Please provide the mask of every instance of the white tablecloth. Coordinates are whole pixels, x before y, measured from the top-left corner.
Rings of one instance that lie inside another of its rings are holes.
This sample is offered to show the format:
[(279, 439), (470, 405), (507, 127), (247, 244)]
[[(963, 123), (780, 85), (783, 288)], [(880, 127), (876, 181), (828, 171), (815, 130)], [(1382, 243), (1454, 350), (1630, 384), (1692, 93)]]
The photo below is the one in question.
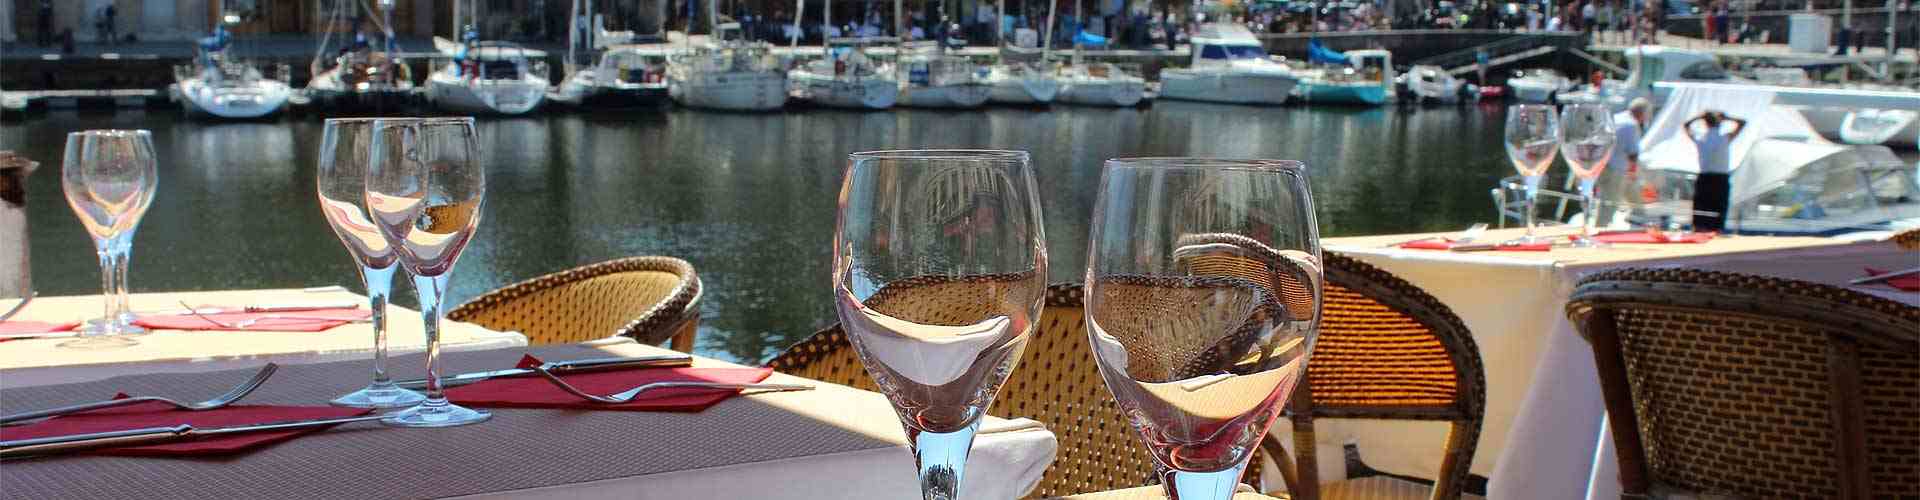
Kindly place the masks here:
[[(1805, 253), (1817, 253), (1846, 242), (1822, 238), (1723, 237), (1704, 244), (1618, 245), (1610, 249), (1556, 249), (1551, 252), (1490, 252), (1468, 253), (1399, 249), (1391, 245), (1425, 235), (1396, 235), (1329, 239), (1326, 248), (1378, 266), (1424, 289), (1455, 311), (1473, 333), (1481, 352), (1487, 384), (1486, 416), (1471, 471), (1489, 477), (1489, 499), (1576, 499), (1586, 497), (1602, 435), (1604, 410), (1591, 351), (1564, 315), (1564, 305), (1578, 279), (1596, 271), (1627, 266), (1702, 265), (1735, 259), (1762, 263)], [(1342, 445), (1357, 444), (1363, 462), (1378, 470), (1430, 478), (1436, 476), (1447, 432), (1446, 424), (1392, 421), (1326, 420), (1316, 424), (1322, 478), (1342, 478)], [(1516, 230), (1490, 231), (1482, 238), (1496, 242), (1517, 236)]]
[[(222, 331), (193, 331), (161, 330), (136, 337), (139, 344), (123, 348), (86, 350), (56, 347), (71, 338), (24, 339), (0, 342), (0, 388), (81, 382), (135, 374), (208, 372), (257, 366), (262, 363), (303, 364), (372, 358), (373, 336), (370, 324), (354, 323), (318, 332)], [(310, 289), (288, 289), (145, 293), (128, 296), (133, 311), (179, 310), (181, 301), (194, 306), (239, 307), (250, 305), (325, 302), (355, 303), (366, 308), (367, 298), (335, 286)], [(102, 315), (102, 296), (37, 297), (13, 319), (58, 323), (81, 321)], [(442, 350), (450, 352), (527, 346), (527, 337), (517, 332), (498, 332), (468, 323), (442, 321)], [(389, 353), (397, 355), (425, 350), (424, 331), (419, 312), (389, 304), (388, 309)]]

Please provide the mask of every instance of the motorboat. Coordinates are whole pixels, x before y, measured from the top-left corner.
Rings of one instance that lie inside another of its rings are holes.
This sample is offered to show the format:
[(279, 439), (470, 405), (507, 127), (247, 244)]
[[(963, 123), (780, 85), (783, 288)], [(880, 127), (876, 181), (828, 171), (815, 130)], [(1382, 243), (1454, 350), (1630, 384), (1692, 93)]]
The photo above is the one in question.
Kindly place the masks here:
[(545, 99), (549, 84), (545, 53), (507, 42), (493, 41), (472, 41), (461, 45), (436, 36), (435, 46), (453, 60), (431, 74), (426, 83), (427, 98), (435, 107), (452, 113), (518, 115), (534, 111)]
[(1920, 110), (1906, 109), (1876, 109), (1870, 108), (1850, 111), (1844, 118), (1839, 129), (1839, 135), (1842, 141), (1849, 144), (1882, 145), (1912, 149), (1916, 147), (1915, 141), (1920, 134)]
[(1557, 71), (1549, 69), (1528, 69), (1517, 72), (1515, 76), (1507, 80), (1510, 95), (1523, 102), (1542, 103), (1550, 102), (1556, 94), (1573, 89), (1574, 82)]
[(685, 36), (688, 47), (669, 60), (668, 71), (669, 92), (674, 101), (684, 106), (729, 111), (768, 111), (783, 108), (788, 96), (787, 73), (772, 53), (769, 45), (763, 42), (752, 42), (727, 34), (741, 32), (738, 23), (726, 23), (716, 27), (716, 36)]
[(1393, 98), (1392, 90), (1394, 79), (1390, 52), (1383, 50), (1357, 50), (1345, 52), (1349, 65), (1329, 67), (1303, 73), (1298, 87), (1294, 90), (1294, 94), (1310, 104), (1381, 105)]
[(670, 102), (667, 75), (668, 59), (672, 51), (668, 46), (656, 44), (642, 45), (618, 45), (606, 47), (594, 65), (573, 69), (562, 82), (548, 93), (547, 98), (555, 103), (583, 109), (604, 110), (660, 107)]
[(1061, 89), (1061, 83), (1053, 72), (1042, 68), (1040, 64), (1019, 62), (1005, 62), (989, 66), (985, 81), (991, 86), (989, 101), (996, 104), (1027, 105), (1045, 105), (1054, 101)]
[(332, 66), (314, 71), (304, 90), (306, 98), (315, 105), (334, 111), (388, 111), (402, 109), (411, 104), (416, 96), (411, 70), (407, 64), (391, 57), (389, 53), (356, 50), (336, 57)]
[(250, 64), (227, 60), (223, 54), (216, 53), (203, 56), (205, 63), (175, 66), (176, 83), (169, 87), (170, 93), (189, 116), (208, 116), (231, 119), (247, 119), (263, 117), (279, 111), (287, 104), (292, 91), (287, 83), (289, 71), (284, 65), (278, 66), (274, 76), (268, 77)]
[(1416, 65), (1411, 68), (1405, 78), (1407, 91), (1421, 101), (1444, 103), (1458, 102), (1463, 98), (1478, 99), (1478, 88), (1464, 83), (1440, 67), (1428, 65)]
[(1588, 85), (1578, 89), (1562, 92), (1555, 97), (1561, 104), (1603, 104), (1615, 111), (1622, 111), (1634, 98), (1648, 97), (1657, 103), (1665, 102), (1670, 88), (1655, 83), (1741, 83), (1746, 81), (1730, 76), (1711, 53), (1663, 46), (1640, 46), (1623, 51), (1629, 66), (1629, 76), (1624, 80), (1605, 80), (1598, 89)]
[(1056, 98), (1057, 102), (1080, 105), (1129, 107), (1137, 105), (1145, 98), (1147, 84), (1143, 78), (1127, 72), (1120, 67), (1110, 63), (1081, 63), (1060, 67), (1057, 74), (1062, 87)]
[(1276, 105), (1285, 103), (1300, 82), (1289, 67), (1272, 59), (1258, 39), (1244, 26), (1228, 23), (1211, 23), (1202, 26), (1191, 39), (1190, 62), (1186, 68), (1166, 68), (1160, 74), (1161, 87), (1159, 96), (1164, 98), (1227, 103)]
[(904, 106), (939, 108), (975, 108), (985, 103), (990, 97), (991, 87), (985, 80), (986, 70), (962, 57), (946, 53), (930, 42), (903, 44), (897, 71), (906, 73), (899, 83), (900, 91), (897, 104)]
[(870, 37), (866, 38), (836, 38), (828, 40), (826, 56), (799, 66), (787, 73), (792, 98), (818, 106), (861, 109), (888, 109), (895, 104), (900, 90), (893, 65), (870, 57), (867, 49), (869, 45), (898, 42), (891, 38)]

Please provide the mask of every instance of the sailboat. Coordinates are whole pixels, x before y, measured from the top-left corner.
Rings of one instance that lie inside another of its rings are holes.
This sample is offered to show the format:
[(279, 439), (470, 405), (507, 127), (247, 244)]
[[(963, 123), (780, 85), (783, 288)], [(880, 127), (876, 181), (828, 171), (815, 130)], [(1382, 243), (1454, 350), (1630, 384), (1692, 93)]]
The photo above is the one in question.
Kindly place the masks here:
[[(384, 10), (376, 22), (384, 35), (385, 50), (376, 52), (361, 33), (354, 33), (348, 48), (332, 59), (332, 66), (324, 65), (323, 53), (317, 53), (311, 64), (311, 76), (304, 90), (305, 98), (329, 111), (385, 111), (402, 109), (414, 99), (415, 88), (410, 67), (398, 58), (393, 45), (394, 37), (390, 27), (390, 10)], [(327, 23), (331, 25), (339, 22), (351, 6), (336, 9)], [(333, 34), (329, 31), (322, 44), (322, 51)]]
[(432, 73), (426, 82), (427, 97), (437, 108), (454, 113), (519, 115), (531, 112), (544, 101), (548, 85), (545, 53), (507, 42), (474, 40), (478, 35), (470, 33), (465, 44), (457, 44), (439, 37), (435, 38), (436, 47), (455, 60)]
[[(1077, 36), (1070, 63), (1056, 69), (1056, 76), (1060, 82), (1061, 88), (1055, 100), (1066, 103), (1084, 105), (1130, 107), (1139, 104), (1146, 96), (1146, 79), (1125, 71), (1120, 66), (1109, 63), (1089, 63), (1082, 60), (1083, 41), (1094, 41)], [(1051, 38), (1051, 28), (1057, 8), (1057, 3), (1050, 7), (1048, 19), (1048, 38)], [(1076, 3), (1076, 16), (1082, 7)], [(1043, 60), (1048, 51), (1043, 50)]]
[(170, 95), (179, 102), (188, 115), (205, 115), (222, 118), (243, 119), (263, 117), (281, 110), (286, 104), (292, 92), (287, 82), (290, 71), (285, 65), (278, 66), (273, 77), (268, 77), (250, 64), (229, 58), (226, 49), (232, 39), (224, 24), (216, 26), (214, 34), (200, 41), (200, 55), (194, 63), (174, 66), (176, 82), (169, 87)]
[(977, 108), (989, 99), (991, 87), (983, 77), (981, 67), (960, 56), (948, 54), (934, 42), (915, 42), (901, 44), (900, 70), (908, 75), (900, 84), (899, 104), (905, 106), (939, 108)]
[(827, 41), (825, 57), (799, 66), (788, 72), (788, 79), (792, 97), (818, 106), (864, 109), (887, 109), (894, 105), (900, 92), (893, 65), (869, 57), (867, 47), (874, 44), (897, 43), (894, 38), (868, 37), (864, 38), (834, 38)]
[(1061, 88), (1060, 82), (1053, 72), (1042, 68), (1040, 63), (1004, 62), (990, 66), (985, 81), (991, 86), (989, 101), (998, 104), (1029, 105), (1041, 105), (1048, 104), (1055, 100)]
[[(574, 1), (573, 27), (570, 31), (566, 75), (561, 82), (547, 93), (547, 100), (580, 109), (615, 110), (642, 108), (657, 108), (669, 102), (669, 86), (666, 76), (667, 62), (671, 52), (666, 46), (657, 44), (636, 45), (627, 43), (636, 38), (633, 31), (607, 31), (595, 20), (591, 30), (583, 30), (580, 22), (591, 9), (591, 2)], [(601, 53), (593, 64), (576, 66), (576, 48), (583, 46)]]
[[(735, 111), (764, 111), (780, 109), (785, 103), (787, 96), (786, 74), (771, 53), (770, 47), (765, 42), (751, 42), (737, 38), (741, 28), (736, 22), (717, 25), (712, 36), (687, 36), (683, 42), (691, 47), (670, 60), (668, 69), (669, 93), (676, 102), (684, 106)], [(736, 34), (735, 38), (729, 39), (728, 34)]]

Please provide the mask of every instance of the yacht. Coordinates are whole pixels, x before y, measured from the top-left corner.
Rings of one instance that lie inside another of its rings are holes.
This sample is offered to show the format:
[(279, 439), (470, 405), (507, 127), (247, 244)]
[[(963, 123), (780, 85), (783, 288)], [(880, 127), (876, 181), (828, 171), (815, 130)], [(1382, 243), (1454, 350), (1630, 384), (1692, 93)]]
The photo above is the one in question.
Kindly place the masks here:
[(175, 66), (176, 83), (170, 87), (170, 94), (181, 103), (187, 115), (201, 115), (232, 119), (244, 119), (264, 117), (284, 108), (292, 92), (287, 82), (289, 70), (283, 65), (277, 67), (274, 77), (268, 77), (251, 65), (226, 59), (224, 54), (214, 53), (201, 58), (207, 63)]
[(1058, 70), (1061, 88), (1055, 100), (1063, 103), (1083, 105), (1128, 107), (1137, 105), (1145, 98), (1146, 84), (1144, 79), (1124, 71), (1116, 65), (1108, 63), (1071, 64)]
[(1629, 75), (1626, 80), (1604, 80), (1600, 89), (1595, 89), (1588, 85), (1575, 90), (1560, 93), (1555, 100), (1563, 104), (1578, 103), (1593, 103), (1604, 104), (1616, 111), (1623, 111), (1633, 98), (1646, 96), (1658, 103), (1663, 102), (1670, 91), (1668, 87), (1655, 83), (1746, 83), (1727, 74), (1711, 53), (1663, 46), (1641, 46), (1623, 51), (1629, 66)]
[(836, 38), (828, 40), (826, 57), (803, 64), (788, 72), (788, 82), (792, 98), (818, 106), (861, 109), (888, 109), (894, 105), (900, 90), (893, 65), (870, 57), (867, 50), (869, 45), (898, 42), (891, 38), (868, 37), (864, 38)]
[(1522, 102), (1544, 103), (1550, 102), (1557, 93), (1573, 89), (1573, 82), (1561, 73), (1550, 69), (1530, 69), (1520, 71), (1507, 81), (1507, 86), (1511, 95)]
[(605, 48), (594, 65), (573, 69), (561, 83), (548, 93), (547, 98), (553, 102), (578, 108), (599, 110), (659, 107), (669, 102), (669, 94), (667, 78), (667, 61), (671, 51), (666, 45), (617, 45)]
[(1287, 66), (1272, 60), (1258, 40), (1245, 27), (1228, 23), (1213, 23), (1202, 26), (1191, 40), (1190, 66), (1183, 68), (1169, 68), (1162, 71), (1160, 97), (1190, 100), (1245, 104), (1263, 104), (1276, 105), (1284, 103), (1300, 81)]
[(1464, 97), (1471, 99), (1478, 97), (1478, 89), (1459, 80), (1440, 67), (1425, 65), (1417, 65), (1412, 67), (1405, 77), (1407, 91), (1421, 101), (1448, 103), (1458, 102)]
[(454, 59), (431, 74), (426, 83), (427, 99), (436, 107), (451, 113), (519, 115), (531, 112), (544, 102), (549, 83), (544, 51), (523, 48), (509, 42), (477, 41), (463, 45), (435, 37), (436, 48)]
[(903, 44), (897, 71), (905, 73), (905, 78), (900, 81), (898, 104), (903, 106), (939, 108), (977, 108), (990, 98), (991, 87), (985, 80), (984, 69), (960, 56), (947, 54), (932, 43), (921, 42)]
[(1382, 105), (1394, 97), (1392, 90), (1394, 83), (1391, 54), (1384, 50), (1356, 50), (1345, 53), (1349, 65), (1331, 67), (1304, 73), (1294, 93), (1309, 104)]
[(333, 66), (324, 69), (316, 68), (304, 91), (307, 100), (323, 108), (334, 111), (384, 111), (399, 110), (410, 104), (415, 95), (415, 89), (410, 68), (405, 63), (394, 58), (388, 53), (356, 50), (336, 57)]
[(989, 67), (986, 81), (991, 87), (989, 101), (998, 104), (1029, 105), (1044, 105), (1054, 101), (1061, 89), (1061, 83), (1053, 73), (1042, 68), (1040, 63), (1004, 62)]
[(763, 42), (749, 42), (726, 34), (740, 32), (738, 23), (725, 23), (716, 28), (720, 40), (714, 40), (712, 36), (687, 36), (686, 41), (691, 47), (669, 60), (668, 71), (669, 93), (675, 102), (691, 107), (733, 111), (768, 111), (782, 108), (787, 98), (787, 74), (773, 56), (769, 45)]
[(1842, 141), (1849, 144), (1874, 145), (1882, 145), (1911, 149), (1916, 147), (1915, 141), (1920, 139), (1920, 110), (1902, 109), (1879, 109), (1869, 108), (1853, 110), (1845, 116), (1839, 129), (1839, 135)]

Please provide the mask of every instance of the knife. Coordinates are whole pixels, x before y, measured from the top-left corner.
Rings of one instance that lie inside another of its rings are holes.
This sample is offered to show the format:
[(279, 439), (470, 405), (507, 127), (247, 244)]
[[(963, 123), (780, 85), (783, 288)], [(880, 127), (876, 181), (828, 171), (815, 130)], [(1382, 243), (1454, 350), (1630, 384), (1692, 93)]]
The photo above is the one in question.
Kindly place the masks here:
[[(643, 367), (684, 367), (692, 365), (692, 357), (687, 354), (669, 354), (614, 358), (598, 358), (545, 363), (541, 366), (548, 371), (557, 374)], [(523, 376), (537, 374), (536, 370), (529, 368), (513, 368), (507, 369), (467, 373), (441, 377), (441, 386), (446, 387), (459, 386), (496, 378)], [(426, 387), (426, 379), (415, 379), (394, 382), (397, 386), (410, 389), (417, 389)]]
[(327, 419), (299, 420), (249, 425), (207, 428), (196, 428), (188, 424), (166, 427), (154, 427), (114, 431), (54, 436), (0, 442), (0, 459), (48, 455), (106, 447), (155, 444), (222, 435), (309, 428), (383, 419), (389, 416), (383, 414)]

